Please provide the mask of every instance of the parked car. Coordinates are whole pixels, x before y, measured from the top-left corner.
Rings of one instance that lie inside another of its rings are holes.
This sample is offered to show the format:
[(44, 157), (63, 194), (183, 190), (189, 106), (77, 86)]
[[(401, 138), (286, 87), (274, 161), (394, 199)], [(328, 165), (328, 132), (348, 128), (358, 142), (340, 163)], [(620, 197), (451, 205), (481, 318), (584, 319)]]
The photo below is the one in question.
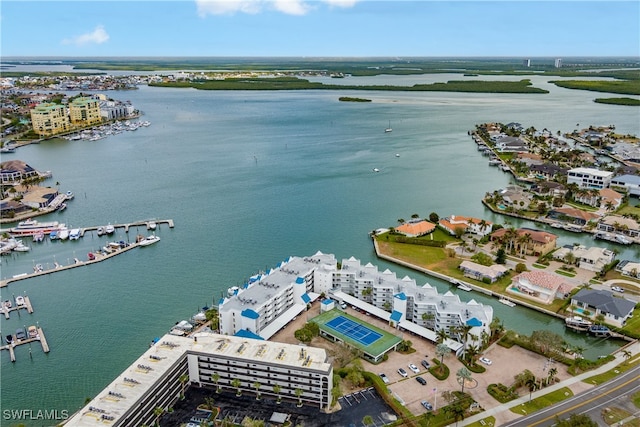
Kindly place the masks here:
[(611, 289), (614, 291), (622, 293), (624, 293), (624, 289), (620, 287), (616, 286), (613, 286)]
[(423, 360), (422, 359), (421, 364), (424, 368), (428, 370), (429, 368), (430, 370), (430, 365), (428, 361), (427, 360)]
[(343, 310), (346, 309), (347, 309), (347, 304), (343, 302), (340, 304), (340, 306)]
[(388, 384), (390, 382), (388, 377), (383, 373), (380, 373), (379, 375), (385, 384)]
[(408, 366), (410, 369), (412, 371), (417, 374), (418, 373), (420, 372), (419, 368), (415, 365), (411, 363), (409, 363)]
[(407, 376), (408, 378), (408, 375), (406, 371), (402, 368), (399, 368), (397, 371), (401, 376), (406, 378)]
[(432, 405), (428, 402), (424, 400), (422, 401), (421, 402), (422, 406), (429, 411), (433, 410), (433, 409)]
[(485, 364), (488, 365), (492, 365), (492, 361), (489, 359), (485, 357), (480, 357), (479, 360), (480, 362)]
[(417, 381), (422, 385), (426, 385), (427, 383), (427, 382), (423, 377), (419, 376), (417, 376), (416, 378), (416, 382)]

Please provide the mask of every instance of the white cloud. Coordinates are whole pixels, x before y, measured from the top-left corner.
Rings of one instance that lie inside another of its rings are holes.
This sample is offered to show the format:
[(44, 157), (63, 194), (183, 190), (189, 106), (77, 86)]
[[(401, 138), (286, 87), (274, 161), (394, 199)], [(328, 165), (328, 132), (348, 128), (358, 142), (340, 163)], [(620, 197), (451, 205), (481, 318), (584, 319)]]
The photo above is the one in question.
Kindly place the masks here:
[(79, 46), (90, 44), (100, 44), (104, 43), (110, 39), (108, 34), (102, 25), (98, 25), (92, 32), (84, 34), (70, 38), (65, 39), (61, 42), (64, 44), (73, 44)]
[[(288, 15), (304, 15), (315, 9), (312, 5), (316, 1), (302, 0), (195, 0), (198, 15), (202, 17), (209, 15), (232, 15), (236, 13), (257, 14), (266, 9), (272, 9)], [(320, 0), (321, 3), (325, 3), (333, 7), (343, 7), (341, 8), (353, 7), (359, 0)]]

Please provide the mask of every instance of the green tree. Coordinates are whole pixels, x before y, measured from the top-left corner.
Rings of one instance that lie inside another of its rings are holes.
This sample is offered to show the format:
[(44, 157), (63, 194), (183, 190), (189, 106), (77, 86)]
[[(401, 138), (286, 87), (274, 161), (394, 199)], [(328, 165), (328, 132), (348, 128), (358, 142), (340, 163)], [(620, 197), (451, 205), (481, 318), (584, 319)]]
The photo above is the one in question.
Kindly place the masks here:
[(281, 390), (281, 386), (277, 384), (276, 383), (273, 387), (273, 390), (277, 397), (277, 403), (280, 403), (281, 401), (281, 396), (280, 394)]
[(502, 264), (502, 265), (506, 264), (506, 253), (504, 249), (502, 247), (497, 250), (495, 262), (498, 264)]
[(515, 271), (518, 273), (523, 273), (521, 272), (527, 271), (527, 268), (525, 264), (523, 263), (517, 263), (515, 267)]
[(259, 381), (255, 381), (253, 384), (254, 389), (255, 387), (256, 393), (256, 400), (260, 400), (261, 396), (260, 390), (261, 384)]
[(155, 417), (155, 425), (158, 427), (160, 426), (159, 420), (165, 411), (165, 409), (160, 406), (154, 408), (153, 413)]
[(362, 421), (365, 426), (369, 426), (374, 425), (374, 421), (372, 417), (373, 416), (367, 415), (365, 416), (364, 416)]
[(241, 382), (238, 378), (235, 378), (231, 381), (231, 385), (236, 388), (236, 396), (241, 396), (242, 392), (240, 388), (241, 384)]
[(462, 388), (461, 392), (464, 393), (464, 386), (466, 381), (471, 380), (471, 372), (464, 366), (458, 370), (456, 374), (457, 380), (459, 384), (460, 384)]
[(447, 345), (443, 343), (440, 343), (436, 345), (435, 353), (436, 351), (436, 356), (440, 358), (440, 364), (439, 368), (440, 370), (440, 374), (442, 374), (444, 370), (444, 365), (443, 360), (446, 355), (451, 351)]
[(437, 213), (433, 212), (429, 214), (429, 221), (437, 224), (439, 221), (439, 217)]
[(298, 399), (298, 403), (297, 406), (300, 407), (302, 406), (302, 401), (301, 397), (303, 393), (303, 390), (299, 388), (296, 388), (294, 391), (295, 394)]
[(217, 372), (213, 372), (215, 373), (211, 374), (211, 378), (214, 383), (216, 386), (216, 393), (220, 393), (220, 388), (219, 384), (220, 376)]
[(598, 423), (592, 420), (588, 415), (584, 414), (578, 414), (572, 413), (568, 419), (561, 420), (557, 415), (554, 424), (557, 427), (597, 427)]
[(181, 389), (180, 398), (183, 399), (184, 399), (185, 395), (185, 390), (186, 384), (189, 380), (189, 376), (188, 374), (184, 374), (179, 377), (179, 381), (181, 385)]
[(529, 401), (530, 402), (531, 401), (532, 393), (532, 392), (536, 390), (537, 386), (537, 382), (535, 377), (533, 376), (532, 376), (528, 378), (527, 379), (525, 383), (525, 384), (528, 388), (530, 392)]

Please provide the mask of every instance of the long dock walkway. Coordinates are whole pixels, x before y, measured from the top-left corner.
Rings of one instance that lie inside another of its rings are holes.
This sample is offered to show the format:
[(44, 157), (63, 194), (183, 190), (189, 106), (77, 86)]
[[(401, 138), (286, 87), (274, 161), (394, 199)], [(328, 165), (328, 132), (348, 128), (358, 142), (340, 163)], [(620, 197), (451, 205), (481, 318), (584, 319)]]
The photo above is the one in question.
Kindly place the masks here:
[[(112, 250), (112, 252), (106, 254), (102, 252), (97, 252), (93, 253), (96, 259), (84, 261), (75, 258), (74, 263), (64, 266), (57, 264), (52, 268), (32, 273), (26, 273), (18, 274), (10, 278), (0, 280), (0, 288), (6, 287), (11, 283), (36, 277), (54, 273), (92, 264), (100, 262), (121, 254), (139, 246), (138, 242), (128, 244), (125, 247)], [(124, 227), (127, 233), (130, 227), (141, 226), (145, 226), (149, 229), (155, 229), (148, 226), (152, 223), (158, 224), (166, 223), (171, 228), (175, 227), (172, 219), (166, 220), (149, 220), (125, 224), (119, 224), (113, 225), (115, 228)], [(87, 231), (95, 230), (99, 227), (88, 227), (82, 229), (81, 234)]]
[(21, 345), (29, 344), (33, 342), (39, 342), (41, 346), (44, 353), (49, 353), (50, 349), (48, 345), (47, 341), (42, 328), (38, 326), (36, 329), (38, 334), (34, 337), (21, 340), (18, 341), (13, 334), (13, 341), (9, 344), (0, 347), (0, 351), (3, 350), (9, 350), (11, 362), (15, 362), (16, 358), (14, 348)]

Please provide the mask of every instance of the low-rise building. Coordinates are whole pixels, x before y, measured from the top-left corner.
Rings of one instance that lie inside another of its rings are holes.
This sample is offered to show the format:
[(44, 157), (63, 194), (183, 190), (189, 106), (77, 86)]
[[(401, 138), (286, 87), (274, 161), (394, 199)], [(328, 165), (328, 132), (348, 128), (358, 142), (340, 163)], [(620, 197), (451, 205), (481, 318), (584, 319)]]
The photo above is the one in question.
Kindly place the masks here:
[(597, 230), (609, 233), (616, 233), (625, 235), (635, 239), (640, 238), (640, 225), (636, 220), (618, 215), (607, 215), (599, 220), (597, 226)]
[(595, 318), (600, 315), (604, 316), (604, 322), (619, 327), (623, 327), (633, 314), (635, 303), (629, 300), (615, 296), (612, 292), (605, 290), (583, 289), (571, 297), (571, 305), (575, 307), (579, 310), (580, 315), (588, 317)]
[(223, 335), (207, 332), (199, 332), (189, 337), (166, 335), (150, 348), (94, 398), (65, 423), (66, 427), (110, 425), (116, 427), (151, 425), (156, 421), (155, 409), (160, 407), (166, 410), (174, 405), (189, 385), (217, 388), (238, 393), (251, 393), (316, 406), (325, 410), (329, 408), (332, 399), (333, 369), (324, 349), (312, 347)]
[(615, 257), (615, 253), (609, 249), (596, 247), (592, 247), (588, 248), (582, 245), (567, 245), (554, 252), (553, 256), (555, 259), (570, 263), (575, 264), (580, 268), (595, 272), (599, 272), (603, 271), (604, 267), (612, 262)]
[(429, 234), (435, 230), (436, 226), (432, 223), (423, 219), (417, 219), (406, 222), (395, 228), (396, 231), (401, 233), (409, 237), (417, 237)]
[(476, 234), (482, 236), (484, 236), (490, 233), (492, 229), (493, 223), (485, 220), (476, 218), (456, 215), (452, 215), (446, 218), (442, 218), (438, 221), (440, 226), (452, 235), (456, 235), (456, 229), (460, 228), (465, 232)]
[(567, 279), (561, 276), (543, 271), (536, 271), (535, 270), (521, 273), (514, 277), (511, 285), (507, 290), (512, 293), (532, 298), (538, 300), (547, 304), (551, 304), (555, 298), (565, 299), (574, 286), (576, 286), (567, 281)]
[(464, 272), (462, 273), (467, 277), (480, 281), (487, 281), (492, 284), (505, 274), (509, 269), (503, 265), (497, 264), (489, 266), (484, 265), (465, 260), (457, 267)]
[(613, 172), (590, 168), (581, 168), (570, 169), (567, 173), (567, 184), (577, 184), (579, 188), (596, 189), (600, 189), (609, 187), (613, 176)]
[(2, 184), (15, 184), (19, 183), (23, 180), (39, 176), (38, 171), (23, 161), (19, 160), (12, 160), (0, 163), (0, 180)]
[(618, 176), (612, 178), (610, 185), (611, 188), (623, 191), (629, 195), (640, 196), (640, 176), (636, 175), (627, 174)]
[(545, 254), (553, 250), (556, 246), (557, 236), (551, 233), (539, 230), (527, 228), (512, 229), (502, 228), (497, 230), (490, 235), (490, 240), (499, 242), (517, 253), (538, 256)]
[(591, 221), (595, 221), (599, 219), (599, 215), (584, 210), (571, 207), (558, 207), (560, 208), (555, 208), (549, 211), (547, 215), (548, 218), (561, 221), (580, 226), (584, 226)]

